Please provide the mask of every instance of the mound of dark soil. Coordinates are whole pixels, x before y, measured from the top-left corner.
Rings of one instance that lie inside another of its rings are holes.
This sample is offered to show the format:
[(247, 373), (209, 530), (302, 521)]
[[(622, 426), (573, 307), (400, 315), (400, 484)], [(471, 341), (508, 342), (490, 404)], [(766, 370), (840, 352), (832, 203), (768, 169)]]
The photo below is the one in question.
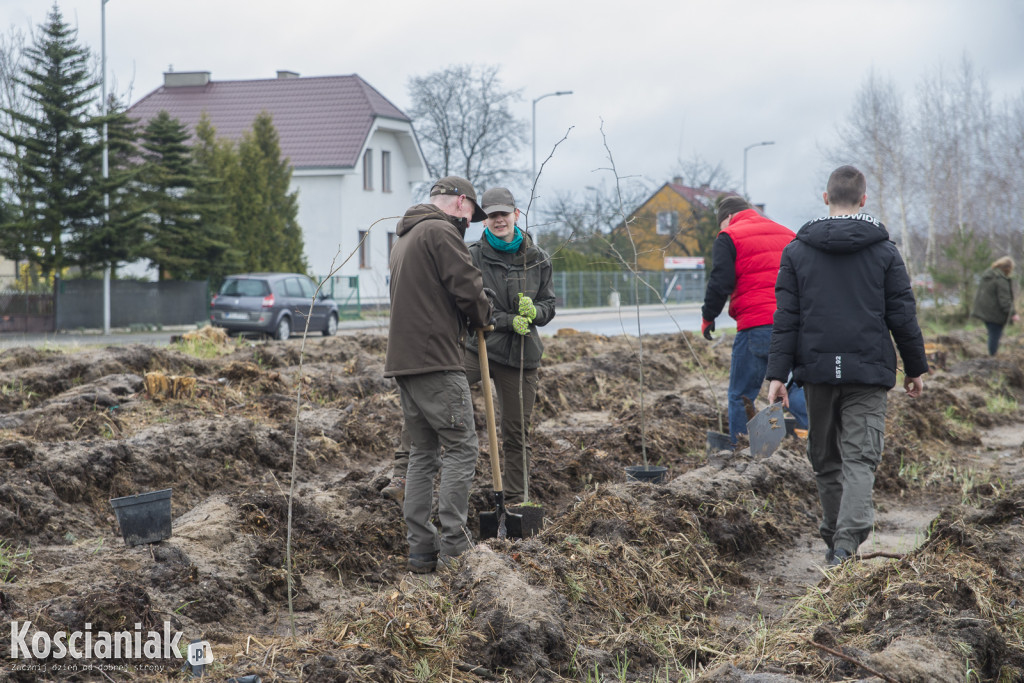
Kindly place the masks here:
[[(405, 571), (406, 541), (401, 506), (379, 496), (388, 479), (402, 423), (396, 385), (383, 377), (384, 336), (372, 334), (225, 346), (216, 358), (194, 358), (181, 348), (115, 347), (67, 353), (17, 348), (0, 353), (0, 613), (9, 620), (33, 619), (45, 629), (171, 625), (188, 639), (208, 639), (216, 653), (210, 679), (257, 674), (265, 680), (643, 680), (845, 680), (874, 675), (900, 680), (954, 680), (1003, 681), (1024, 679), (1024, 598), (1021, 594), (1023, 452), (1024, 351), (1012, 335), (997, 358), (987, 358), (982, 334), (974, 330), (937, 339), (943, 355), (919, 400), (890, 392), (886, 453), (877, 475), (878, 527), (868, 545), (882, 553), (830, 571), (823, 569), (816, 486), (800, 440), (791, 437), (769, 458), (753, 459), (748, 450), (705, 454), (706, 433), (721, 430), (730, 348), (685, 334), (645, 337), (642, 375), (636, 339), (580, 334), (547, 338), (532, 439), (531, 498), (544, 509), (546, 526), (532, 539), (479, 541), (454, 567), (420, 578)], [(163, 488), (172, 488), (173, 537), (151, 546), (124, 547), (108, 499)], [(489, 463), (484, 452), (471, 489), (469, 532), (476, 533), (478, 513), (494, 509)], [(143, 379), (150, 372), (189, 378), (191, 390), (173, 398), (148, 394)], [(669, 468), (665, 484), (626, 484), (625, 467), (646, 462)], [(64, 678), (146, 679), (131, 667), (102, 673), (80, 671)], [(921, 517), (921, 510), (943, 510), (930, 528), (903, 528), (893, 519)], [(474, 390), (481, 447), (487, 449), (480, 393)], [(181, 666), (173, 660), (150, 680), (164, 680)]]

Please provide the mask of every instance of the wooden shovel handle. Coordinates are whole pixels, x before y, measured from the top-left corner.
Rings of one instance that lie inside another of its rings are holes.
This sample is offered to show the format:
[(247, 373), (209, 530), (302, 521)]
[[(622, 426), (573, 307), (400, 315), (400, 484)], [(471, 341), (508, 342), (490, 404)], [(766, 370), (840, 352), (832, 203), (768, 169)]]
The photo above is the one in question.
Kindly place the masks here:
[(486, 342), (483, 329), (477, 329), (478, 338), (479, 360), (488, 434), (493, 488), (495, 492), (502, 492), (503, 488), (498, 453), (498, 446), (490, 378)]

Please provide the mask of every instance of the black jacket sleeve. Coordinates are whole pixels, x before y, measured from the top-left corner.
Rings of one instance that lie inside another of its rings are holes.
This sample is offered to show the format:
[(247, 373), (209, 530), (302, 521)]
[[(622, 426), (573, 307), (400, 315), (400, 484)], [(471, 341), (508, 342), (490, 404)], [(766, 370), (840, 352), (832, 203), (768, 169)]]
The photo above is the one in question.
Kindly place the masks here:
[(928, 372), (923, 336), (917, 320), (915, 300), (906, 267), (894, 245), (892, 245), (893, 260), (886, 272), (884, 285), (885, 291), (885, 319), (904, 364), (904, 371), (908, 377), (918, 377)]
[(788, 248), (783, 250), (775, 290), (776, 302), (766, 375), (766, 379), (786, 382), (794, 365), (800, 321), (799, 295), (797, 279)]
[(735, 288), (736, 280), (735, 264), (736, 258), (736, 248), (728, 234), (723, 232), (719, 234), (712, 246), (712, 264), (706, 288), (704, 303), (702, 309), (703, 320), (712, 321), (722, 312), (726, 302)]

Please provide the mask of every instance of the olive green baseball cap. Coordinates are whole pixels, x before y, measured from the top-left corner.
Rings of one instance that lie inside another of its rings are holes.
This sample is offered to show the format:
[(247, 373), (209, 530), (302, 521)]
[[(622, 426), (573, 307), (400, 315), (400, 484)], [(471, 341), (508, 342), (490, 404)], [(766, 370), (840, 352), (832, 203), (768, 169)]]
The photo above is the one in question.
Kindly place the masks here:
[(482, 196), (482, 208), (487, 215), (494, 213), (514, 213), (515, 209), (515, 202), (512, 194), (508, 189), (500, 187), (487, 189)]
[(464, 195), (474, 203), (474, 212), (471, 218), (472, 222), (480, 222), (486, 219), (487, 215), (482, 209), (476, 198), (476, 193), (471, 183), (467, 180), (461, 177), (455, 176), (446, 176), (436, 181), (429, 192), (429, 196), (446, 195)]

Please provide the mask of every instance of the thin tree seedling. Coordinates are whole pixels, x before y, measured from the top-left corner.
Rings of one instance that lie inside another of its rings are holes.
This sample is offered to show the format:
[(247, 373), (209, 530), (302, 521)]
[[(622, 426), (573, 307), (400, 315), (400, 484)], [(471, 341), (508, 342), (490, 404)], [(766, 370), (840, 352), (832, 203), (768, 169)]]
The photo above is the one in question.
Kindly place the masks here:
[(381, 218), (373, 222), (364, 233), (362, 239), (342, 262), (336, 265), (340, 249), (333, 257), (327, 274), (317, 285), (308, 309), (299, 352), (299, 360), (296, 395), (296, 403), (292, 447), (292, 456), (289, 480), (286, 532), (285, 565), (289, 618), (292, 638), (297, 636), (293, 603), (294, 583), (292, 556), (293, 505), (298, 457), (299, 420), (304, 373), (304, 352), (314, 305), (324, 284), (351, 260), (369, 236), (374, 226), (384, 220), (399, 220), (398, 215)]

